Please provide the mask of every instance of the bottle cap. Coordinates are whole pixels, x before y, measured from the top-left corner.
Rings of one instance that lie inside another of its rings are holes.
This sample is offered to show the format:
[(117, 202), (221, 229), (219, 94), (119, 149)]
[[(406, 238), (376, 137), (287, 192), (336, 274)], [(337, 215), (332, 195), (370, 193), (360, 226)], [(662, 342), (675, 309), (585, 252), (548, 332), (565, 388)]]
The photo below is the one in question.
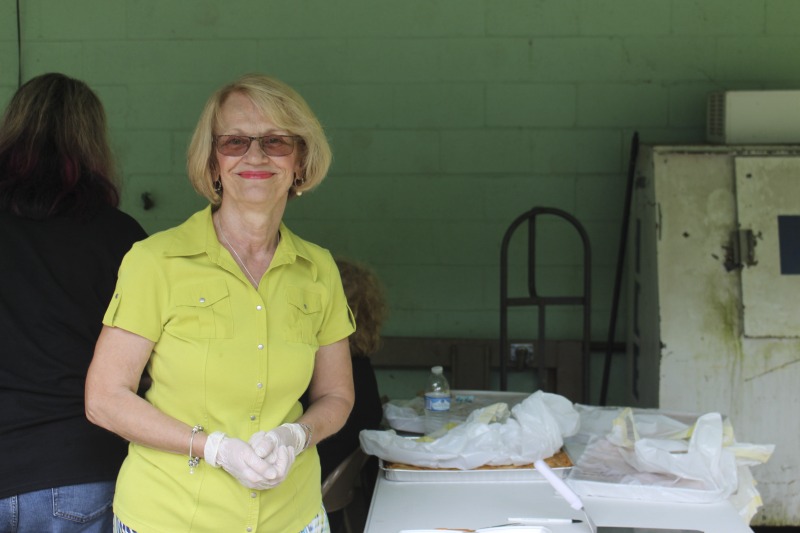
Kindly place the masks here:
[(443, 367), (441, 366), (435, 366), (430, 370), (435, 374), (442, 374), (443, 372)]

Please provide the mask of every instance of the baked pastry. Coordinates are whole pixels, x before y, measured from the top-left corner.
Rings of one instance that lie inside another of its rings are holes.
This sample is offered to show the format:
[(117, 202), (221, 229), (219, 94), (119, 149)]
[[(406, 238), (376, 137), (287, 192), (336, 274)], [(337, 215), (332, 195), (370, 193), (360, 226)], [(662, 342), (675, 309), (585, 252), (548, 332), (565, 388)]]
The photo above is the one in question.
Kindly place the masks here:
[[(545, 459), (545, 463), (552, 468), (565, 468), (572, 467), (573, 463), (567, 454), (562, 449), (552, 456)], [(424, 467), (388, 461), (384, 461), (384, 469), (410, 470), (457, 471), (460, 469), (452, 468), (436, 468)], [(523, 465), (485, 465), (478, 467), (472, 470), (496, 470), (513, 469), (517, 470), (534, 469), (534, 465), (530, 463)]]

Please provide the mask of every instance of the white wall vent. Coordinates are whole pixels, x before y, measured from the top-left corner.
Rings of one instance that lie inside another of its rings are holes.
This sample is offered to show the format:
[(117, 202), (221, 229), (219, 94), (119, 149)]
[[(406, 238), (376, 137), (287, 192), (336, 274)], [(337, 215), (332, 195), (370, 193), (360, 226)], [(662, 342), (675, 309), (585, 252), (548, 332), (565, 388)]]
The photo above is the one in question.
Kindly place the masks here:
[(706, 137), (708, 142), (720, 144), (793, 144), (800, 143), (800, 90), (766, 90), (762, 91), (724, 91), (709, 93), (707, 103)]

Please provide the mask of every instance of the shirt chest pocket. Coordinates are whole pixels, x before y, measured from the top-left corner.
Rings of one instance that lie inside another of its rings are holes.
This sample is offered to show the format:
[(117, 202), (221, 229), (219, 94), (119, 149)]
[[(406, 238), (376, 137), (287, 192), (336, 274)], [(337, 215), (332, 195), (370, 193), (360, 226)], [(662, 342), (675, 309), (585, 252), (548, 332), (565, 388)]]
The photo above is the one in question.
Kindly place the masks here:
[(302, 289), (298, 287), (287, 287), (286, 292), (287, 323), (285, 337), (287, 341), (303, 343), (317, 346), (317, 334), (322, 324), (322, 296), (316, 292)]
[(165, 328), (172, 334), (179, 337), (207, 339), (231, 338), (233, 334), (233, 319), (229, 293), (227, 286), (223, 280), (179, 287), (174, 292), (174, 303), (173, 316)]

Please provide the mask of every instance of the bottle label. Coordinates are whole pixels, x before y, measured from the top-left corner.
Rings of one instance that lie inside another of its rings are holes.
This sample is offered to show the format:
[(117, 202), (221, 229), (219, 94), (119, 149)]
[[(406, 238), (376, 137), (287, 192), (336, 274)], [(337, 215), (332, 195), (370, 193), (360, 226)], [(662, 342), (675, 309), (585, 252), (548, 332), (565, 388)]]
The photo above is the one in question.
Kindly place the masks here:
[(439, 395), (435, 396), (427, 394), (425, 396), (425, 410), (435, 412), (445, 412), (450, 410), (451, 399), (449, 395)]

